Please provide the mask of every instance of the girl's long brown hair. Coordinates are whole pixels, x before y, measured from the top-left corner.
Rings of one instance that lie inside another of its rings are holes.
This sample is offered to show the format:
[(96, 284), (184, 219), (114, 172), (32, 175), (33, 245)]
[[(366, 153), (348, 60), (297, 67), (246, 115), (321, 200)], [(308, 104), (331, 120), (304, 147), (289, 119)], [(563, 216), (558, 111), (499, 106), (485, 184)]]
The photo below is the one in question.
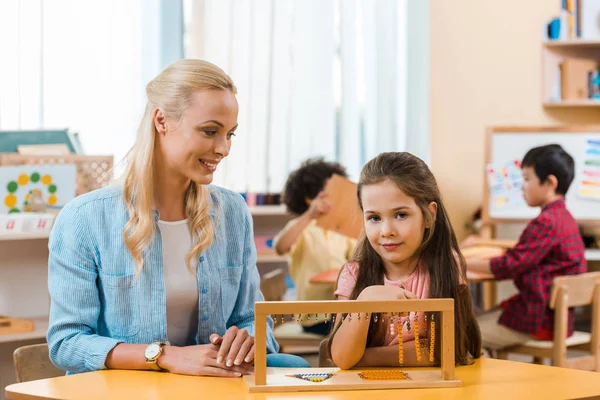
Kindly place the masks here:
[[(435, 178), (425, 163), (417, 157), (407, 152), (387, 152), (379, 155), (367, 163), (362, 169), (357, 191), (360, 208), (363, 210), (361, 195), (363, 187), (380, 183), (388, 179), (395, 183), (404, 193), (412, 198), (421, 210), (424, 218), (424, 227), (423, 239), (418, 255), (420, 264), (427, 267), (430, 280), (430, 298), (454, 298), (455, 311), (455, 360), (457, 364), (464, 365), (470, 363), (470, 357), (479, 358), (481, 351), (481, 336), (478, 324), (472, 309), (468, 286), (459, 282), (466, 282), (466, 262), (460, 251), (456, 237), (444, 206)], [(363, 233), (354, 250), (353, 259), (359, 266), (357, 280), (350, 299), (355, 300), (364, 289), (370, 286), (384, 284), (384, 266), (381, 258), (371, 245)], [(367, 347), (383, 346), (385, 337), (385, 324), (377, 323), (371, 317), (367, 341)], [(438, 205), (435, 221), (427, 206), (433, 201)], [(439, 363), (440, 345), (435, 345), (435, 358)], [(330, 355), (332, 339), (340, 325), (331, 334), (329, 344)], [(436, 326), (436, 338), (440, 338), (439, 322)]]

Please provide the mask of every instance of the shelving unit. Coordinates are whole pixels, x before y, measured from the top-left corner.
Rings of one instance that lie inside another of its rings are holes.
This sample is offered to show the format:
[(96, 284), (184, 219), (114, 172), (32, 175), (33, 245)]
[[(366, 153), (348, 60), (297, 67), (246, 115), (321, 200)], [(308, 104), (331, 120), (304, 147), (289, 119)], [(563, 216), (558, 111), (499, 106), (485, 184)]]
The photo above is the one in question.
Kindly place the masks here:
[(264, 205), (260, 206), (250, 206), (249, 209), (253, 216), (283, 216), (287, 214), (285, 206), (281, 205)]
[(0, 334), (0, 343), (9, 343), (13, 342), (29, 340), (38, 339), (45, 339), (48, 328), (49, 323), (47, 316), (32, 318), (30, 319), (34, 321), (34, 331), (12, 334)]
[(586, 107), (600, 107), (600, 100), (575, 100), (577, 101), (571, 100), (567, 100), (563, 101), (548, 101), (543, 103), (543, 106), (547, 108), (573, 108), (577, 107), (581, 108)]
[(545, 108), (593, 108), (600, 107), (600, 100), (583, 99), (579, 100), (567, 100), (553, 99), (552, 95), (555, 91), (555, 86), (558, 84), (560, 75), (559, 66), (562, 61), (567, 58), (578, 58), (595, 59), (600, 65), (600, 41), (578, 40), (556, 40), (554, 41), (544, 41), (542, 48), (542, 103)]
[(257, 257), (257, 263), (285, 263), (287, 259), (283, 256), (280, 256), (276, 254), (259, 254)]
[(20, 232), (18, 233), (4, 234), (0, 234), (0, 241), (24, 240), (28, 240), (47, 239), (49, 238), (49, 232)]

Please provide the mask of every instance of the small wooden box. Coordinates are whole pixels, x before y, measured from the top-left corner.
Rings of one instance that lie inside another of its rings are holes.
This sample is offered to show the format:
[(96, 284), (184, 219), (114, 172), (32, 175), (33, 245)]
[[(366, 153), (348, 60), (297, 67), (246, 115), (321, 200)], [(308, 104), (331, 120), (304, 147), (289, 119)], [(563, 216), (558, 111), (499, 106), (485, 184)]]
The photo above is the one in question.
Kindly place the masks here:
[(0, 316), (0, 335), (5, 334), (12, 334), (26, 332), (30, 332), (34, 330), (34, 322), (30, 320), (13, 318), (5, 316)]
[(596, 61), (592, 60), (572, 58), (567, 58), (560, 64), (561, 78), (561, 92), (563, 100), (573, 100), (588, 99), (588, 72), (597, 70), (598, 66)]

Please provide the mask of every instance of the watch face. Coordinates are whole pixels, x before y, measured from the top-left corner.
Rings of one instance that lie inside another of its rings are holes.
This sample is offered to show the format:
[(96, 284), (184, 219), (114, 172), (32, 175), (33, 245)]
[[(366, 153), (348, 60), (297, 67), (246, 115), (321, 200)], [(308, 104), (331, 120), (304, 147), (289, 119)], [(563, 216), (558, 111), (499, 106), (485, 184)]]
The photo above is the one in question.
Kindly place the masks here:
[(160, 351), (160, 346), (157, 344), (153, 343), (148, 346), (147, 347), (145, 351), (145, 357), (148, 359), (152, 359), (156, 357), (159, 353)]

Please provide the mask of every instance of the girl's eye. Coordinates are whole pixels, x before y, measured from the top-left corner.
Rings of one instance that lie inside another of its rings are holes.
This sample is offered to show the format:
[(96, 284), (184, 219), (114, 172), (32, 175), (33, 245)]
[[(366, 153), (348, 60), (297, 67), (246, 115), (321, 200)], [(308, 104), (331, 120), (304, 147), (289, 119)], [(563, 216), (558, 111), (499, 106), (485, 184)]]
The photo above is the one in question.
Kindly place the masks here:
[(379, 216), (372, 215), (367, 218), (368, 221), (377, 222), (380, 220)]
[(396, 216), (398, 218), (403, 219), (407, 217), (408, 215), (408, 214), (401, 212), (402, 213), (397, 213)]
[(216, 135), (217, 131), (212, 131), (204, 130), (204, 132), (207, 136), (211, 137)]
[(231, 139), (233, 137), (237, 135), (233, 132), (229, 132), (228, 135), (228, 139)]

